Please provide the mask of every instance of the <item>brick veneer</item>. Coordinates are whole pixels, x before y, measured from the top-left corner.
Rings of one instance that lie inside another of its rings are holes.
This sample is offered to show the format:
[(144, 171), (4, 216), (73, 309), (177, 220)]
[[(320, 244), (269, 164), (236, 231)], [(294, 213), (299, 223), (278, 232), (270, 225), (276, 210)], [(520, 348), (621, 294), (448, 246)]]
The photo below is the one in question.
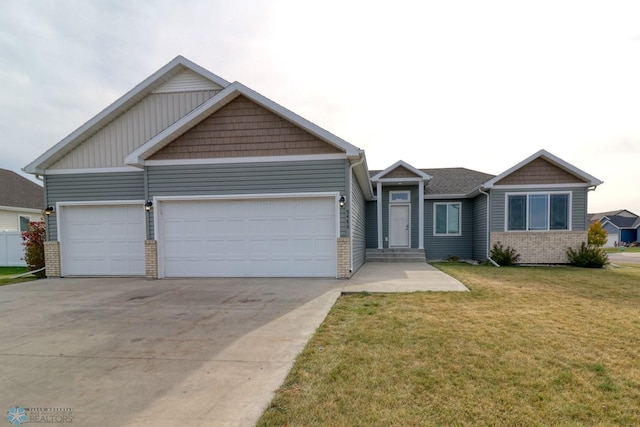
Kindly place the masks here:
[(569, 247), (575, 248), (579, 248), (582, 242), (587, 242), (587, 231), (548, 231), (546, 232), (492, 232), (490, 240), (491, 248), (496, 242), (500, 242), (505, 248), (509, 246), (515, 249), (520, 255), (519, 263), (526, 264), (559, 264), (568, 263), (566, 252)]
[(147, 279), (157, 279), (158, 277), (157, 247), (157, 240), (145, 240), (145, 271)]
[(46, 277), (52, 278), (57, 277), (57, 278), (61, 277), (61, 269), (60, 250), (60, 246), (58, 241), (45, 241), (44, 244), (45, 266), (45, 271)]
[(337, 239), (337, 278), (345, 278), (347, 279), (351, 277), (350, 266), (350, 239), (346, 237), (341, 237)]

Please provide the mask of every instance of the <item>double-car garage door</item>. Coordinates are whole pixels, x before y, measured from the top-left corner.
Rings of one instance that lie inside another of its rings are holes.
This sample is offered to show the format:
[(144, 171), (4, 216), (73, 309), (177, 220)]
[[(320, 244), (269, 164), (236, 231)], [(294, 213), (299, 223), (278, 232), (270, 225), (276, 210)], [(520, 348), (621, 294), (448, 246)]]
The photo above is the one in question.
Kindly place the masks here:
[[(156, 239), (158, 243), (158, 272), (160, 277), (336, 277), (336, 240), (338, 227), (335, 197), (272, 197), (252, 198), (248, 197), (239, 199), (159, 200), (154, 207)], [(145, 214), (141, 204), (102, 206), (66, 206), (61, 213), (61, 246), (63, 275), (144, 275)]]
[(162, 260), (160, 276), (170, 277), (336, 277), (336, 226), (335, 203), (334, 198), (263, 198), (265, 199), (160, 201), (157, 211), (159, 256)]

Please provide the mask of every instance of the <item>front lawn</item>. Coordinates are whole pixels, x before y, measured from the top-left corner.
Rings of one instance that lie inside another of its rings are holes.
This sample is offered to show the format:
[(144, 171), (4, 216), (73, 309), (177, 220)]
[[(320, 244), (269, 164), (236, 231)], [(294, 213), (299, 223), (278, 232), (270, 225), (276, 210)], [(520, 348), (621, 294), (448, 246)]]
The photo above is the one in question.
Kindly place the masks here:
[(360, 294), (342, 297), (300, 355), (288, 377), (259, 422), (259, 426), (448, 425), (472, 426), (481, 425), (640, 425), (640, 267), (592, 270), (566, 267), (523, 267), (501, 268), (442, 262), (437, 267), (458, 278), (472, 290), (468, 293), (428, 293), (377, 295)]
[(16, 279), (12, 278), (16, 276), (28, 272), (28, 268), (24, 267), (0, 267), (0, 286), (8, 284), (17, 283), (35, 280), (35, 276), (31, 275), (26, 276)]

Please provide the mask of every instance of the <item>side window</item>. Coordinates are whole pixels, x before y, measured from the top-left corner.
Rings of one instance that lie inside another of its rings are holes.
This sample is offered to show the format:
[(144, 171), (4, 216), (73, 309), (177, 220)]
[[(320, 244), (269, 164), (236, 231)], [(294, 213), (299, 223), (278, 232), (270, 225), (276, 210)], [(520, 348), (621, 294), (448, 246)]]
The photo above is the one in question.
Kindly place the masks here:
[(28, 225), (31, 220), (31, 217), (29, 216), (20, 215), (19, 217), (19, 221), (20, 231), (23, 232), (28, 230)]
[(434, 203), (434, 235), (444, 235), (455, 236), (461, 234), (461, 203)]

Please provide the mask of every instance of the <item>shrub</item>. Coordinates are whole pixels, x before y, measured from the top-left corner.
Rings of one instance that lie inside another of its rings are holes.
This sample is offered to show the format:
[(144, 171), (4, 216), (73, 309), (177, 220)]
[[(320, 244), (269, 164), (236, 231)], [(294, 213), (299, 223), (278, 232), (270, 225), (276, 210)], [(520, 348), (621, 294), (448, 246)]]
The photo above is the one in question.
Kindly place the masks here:
[[(44, 249), (44, 243), (46, 232), (45, 223), (41, 221), (32, 221), (29, 222), (27, 231), (21, 233), (24, 247), (25, 245), (25, 256), (24, 258), (30, 271), (37, 270), (45, 266)], [(42, 278), (45, 277), (45, 270), (35, 273), (36, 277)]]
[(603, 227), (602, 229), (602, 224), (598, 221), (592, 223), (589, 227), (588, 232), (588, 244), (599, 247), (603, 246), (607, 241), (607, 232)]
[(498, 242), (494, 244), (490, 254), (491, 259), (501, 266), (509, 266), (517, 264), (520, 258), (520, 254), (517, 253), (514, 249), (509, 246), (508, 245), (505, 249), (501, 242)]
[(571, 264), (578, 267), (593, 268), (601, 268), (609, 262), (607, 254), (600, 247), (582, 242), (580, 247), (577, 251), (570, 247), (567, 251), (567, 255)]

